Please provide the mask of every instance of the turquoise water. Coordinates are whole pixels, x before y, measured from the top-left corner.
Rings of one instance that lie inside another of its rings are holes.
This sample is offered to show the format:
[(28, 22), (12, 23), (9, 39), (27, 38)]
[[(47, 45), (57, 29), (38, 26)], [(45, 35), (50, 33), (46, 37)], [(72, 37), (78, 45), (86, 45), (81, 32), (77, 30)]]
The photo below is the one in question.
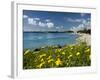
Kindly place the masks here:
[(23, 48), (26, 49), (30, 49), (43, 47), (53, 45), (61, 45), (61, 46), (70, 44), (74, 44), (76, 42), (76, 38), (79, 36), (74, 34), (68, 33), (43, 33), (39, 32), (41, 33), (37, 32), (39, 33), (33, 32), (24, 32), (23, 35)]

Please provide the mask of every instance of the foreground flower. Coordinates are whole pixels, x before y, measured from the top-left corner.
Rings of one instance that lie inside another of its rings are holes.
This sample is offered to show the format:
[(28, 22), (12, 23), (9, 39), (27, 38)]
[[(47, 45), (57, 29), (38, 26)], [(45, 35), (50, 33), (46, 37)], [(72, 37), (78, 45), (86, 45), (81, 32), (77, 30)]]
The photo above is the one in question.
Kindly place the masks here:
[(69, 54), (68, 59), (72, 57), (72, 55), (70, 55)]
[(55, 63), (56, 63), (57, 66), (62, 65), (62, 60), (61, 62), (60, 58), (58, 58)]
[(70, 48), (73, 49), (73, 45), (69, 45)]
[(80, 52), (77, 52), (76, 54), (77, 56), (80, 55)]
[(42, 58), (41, 61), (42, 62), (45, 60)]
[(58, 49), (58, 50), (60, 53), (62, 49)]
[(88, 53), (86, 52), (90, 52), (90, 49), (87, 49), (85, 52)]
[(46, 59), (49, 59), (53, 56), (50, 56)]
[(61, 52), (62, 49), (56, 49), (55, 52)]
[(45, 55), (46, 57), (46, 54), (42, 54), (41, 56), (40, 54), (40, 58), (44, 57)]
[(63, 56), (65, 53), (66, 52), (62, 52)]
[(51, 59), (49, 60), (48, 61), (49, 64), (51, 62), (55, 60)]
[(41, 68), (45, 63), (46, 62), (43, 62), (38, 65), (37, 64), (37, 68)]
[(71, 50), (73, 49), (73, 45), (71, 45), (69, 46)]
[(24, 55), (25, 55), (31, 51), (29, 49), (25, 51)]

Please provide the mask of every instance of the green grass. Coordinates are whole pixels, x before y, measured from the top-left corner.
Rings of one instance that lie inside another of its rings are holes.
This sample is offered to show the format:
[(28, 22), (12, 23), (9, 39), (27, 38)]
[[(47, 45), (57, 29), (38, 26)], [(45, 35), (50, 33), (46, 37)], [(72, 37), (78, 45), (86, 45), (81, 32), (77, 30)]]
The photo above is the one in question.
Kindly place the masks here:
[(84, 42), (80, 42), (82, 43), (71, 45), (67, 45), (62, 47), (54, 46), (49, 46), (42, 48), (41, 48), (37, 50), (32, 50), (28, 49), (24, 50), (23, 57), (23, 68), (26, 69), (32, 69), (47, 68), (51, 68), (66, 67), (77, 67), (86, 66), (90, 66), (91, 64), (91, 57), (90, 59), (91, 54), (91, 50), (90, 46), (89, 46)]

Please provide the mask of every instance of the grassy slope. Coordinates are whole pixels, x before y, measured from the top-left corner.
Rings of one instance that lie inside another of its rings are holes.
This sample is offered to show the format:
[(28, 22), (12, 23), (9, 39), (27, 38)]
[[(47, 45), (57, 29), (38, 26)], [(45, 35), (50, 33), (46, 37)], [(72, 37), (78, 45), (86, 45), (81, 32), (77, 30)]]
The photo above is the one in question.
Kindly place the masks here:
[(91, 65), (90, 52), (91, 54), (90, 46), (88, 46), (85, 42), (81, 42), (81, 43), (73, 45), (67, 45), (62, 47), (54, 46), (50, 46), (43, 48), (42, 48), (38, 50), (28, 50), (30, 49), (24, 50), (23, 59), (23, 67), (24, 69), (43, 68), (52, 68), (56, 67), (54, 68), (61, 67), (72, 67), (85, 66), (89, 66)]

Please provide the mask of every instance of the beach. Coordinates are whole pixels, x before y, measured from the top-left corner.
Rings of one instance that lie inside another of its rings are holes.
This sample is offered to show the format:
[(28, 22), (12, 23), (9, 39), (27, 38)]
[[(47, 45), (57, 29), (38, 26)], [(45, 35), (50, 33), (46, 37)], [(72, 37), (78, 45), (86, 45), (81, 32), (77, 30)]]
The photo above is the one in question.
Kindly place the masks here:
[(86, 42), (88, 46), (89, 45), (90, 47), (91, 43), (91, 35), (90, 34), (78, 33), (77, 33), (79, 36), (80, 37), (76, 39), (82, 42)]

